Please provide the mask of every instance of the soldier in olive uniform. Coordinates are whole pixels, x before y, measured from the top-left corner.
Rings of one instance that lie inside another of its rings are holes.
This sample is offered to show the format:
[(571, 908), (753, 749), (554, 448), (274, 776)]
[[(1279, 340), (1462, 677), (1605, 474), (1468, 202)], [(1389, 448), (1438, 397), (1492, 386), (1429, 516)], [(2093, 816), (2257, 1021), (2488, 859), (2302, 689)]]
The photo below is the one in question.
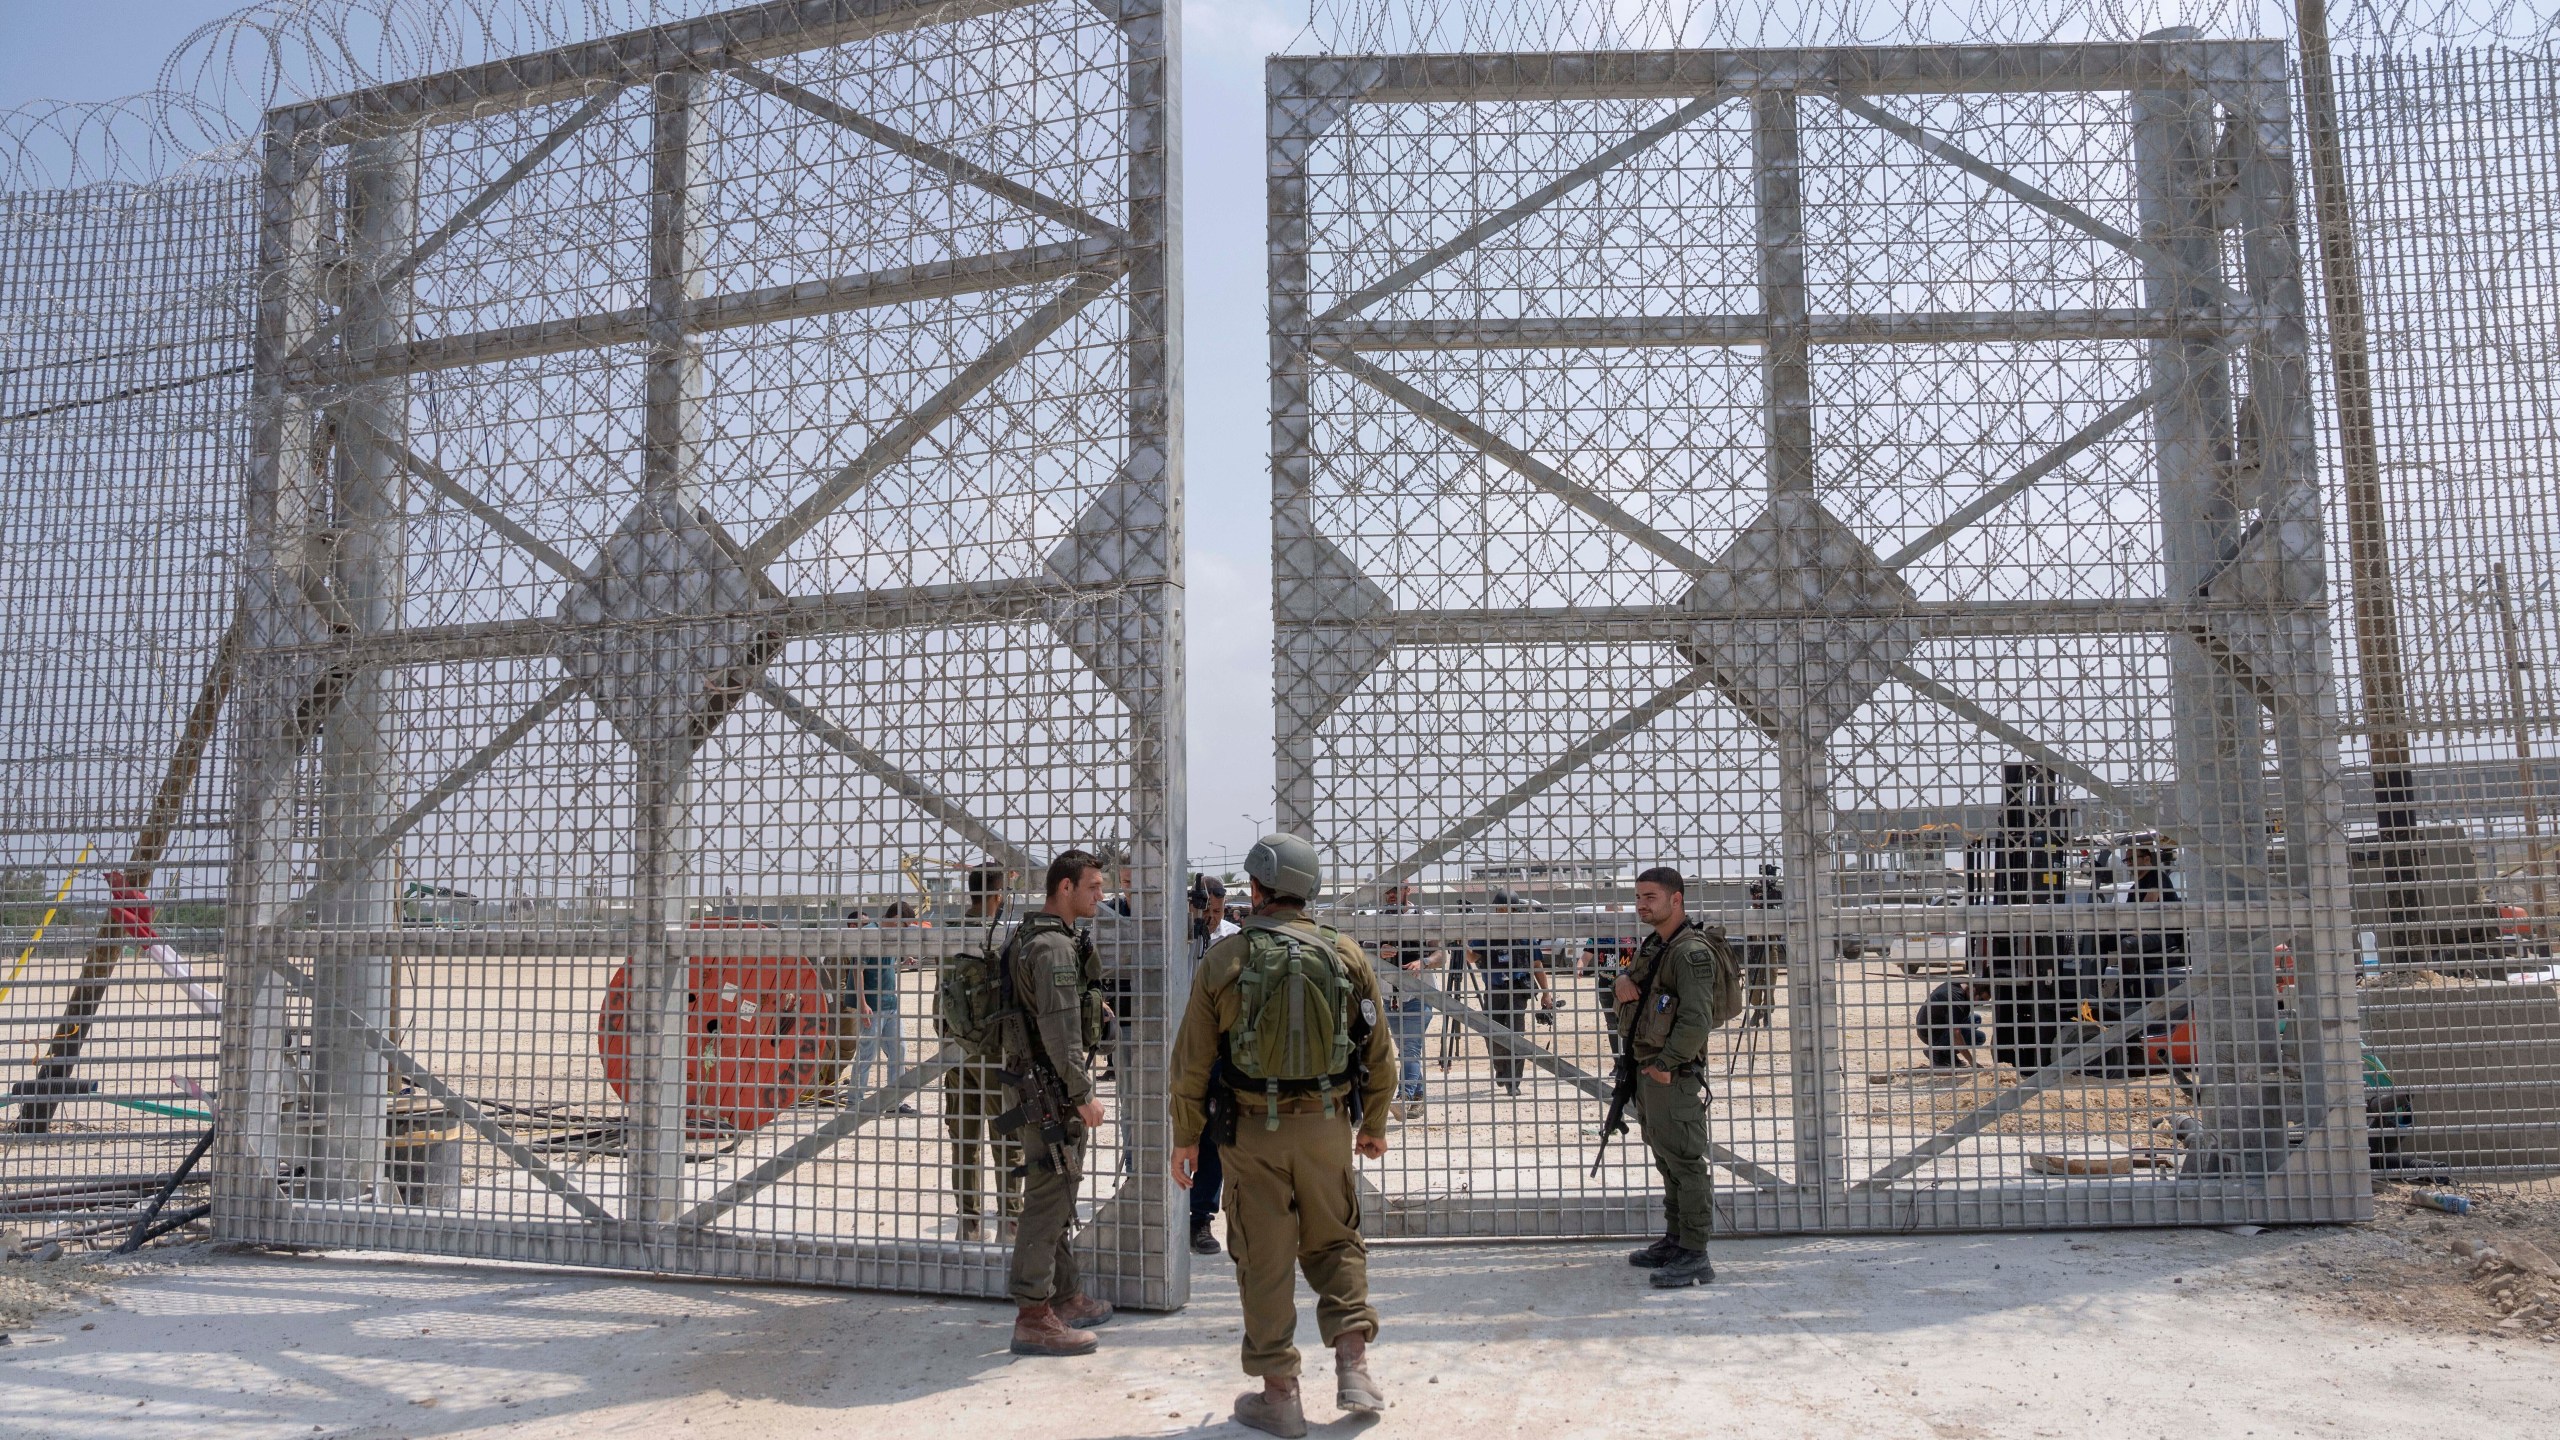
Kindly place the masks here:
[(1385, 1402), (1366, 1365), (1366, 1349), (1378, 1332), (1378, 1316), (1368, 1297), (1365, 1243), (1359, 1225), (1353, 1155), (1384, 1158), (1389, 1104), (1397, 1084), (1396, 1054), (1381, 1012), (1378, 980), (1357, 944), (1339, 935), (1331, 939), (1350, 985), (1352, 1063), (1344, 1073), (1273, 1095), (1237, 1072), (1228, 1043), (1241, 1018), (1238, 978), (1249, 957), (1252, 928), (1275, 929), (1306, 943), (1324, 944), (1328, 933), (1304, 917), (1305, 904), (1322, 886), (1315, 848), (1298, 837), (1277, 833), (1258, 842), (1245, 861), (1254, 908), (1247, 933), (1222, 939), (1202, 957), (1175, 1041), (1169, 1101), (1174, 1134), (1173, 1176), (1184, 1189), (1193, 1184), (1211, 1086), (1233, 1128), (1221, 1137), (1227, 1197), (1228, 1247), (1235, 1262), (1244, 1318), (1242, 1368), (1265, 1388), (1238, 1396), (1234, 1417), (1247, 1426), (1285, 1437), (1308, 1433), (1299, 1383), (1294, 1271), (1302, 1270), (1318, 1298), (1319, 1332), (1335, 1352), (1338, 1406), (1353, 1413), (1376, 1413)]
[[(967, 1058), (944, 1073), (943, 1124), (950, 1138), (952, 1187), (959, 1219), (957, 1234), (961, 1240), (1003, 1239), (1002, 1223), (1018, 1214), (1020, 1203), (1020, 1155), (1011, 1140), (998, 1134), (994, 1122), (1004, 1104), (994, 1066), (980, 1060)], [(958, 922), (969, 933), (992, 925), (1005, 909), (1004, 890), (1007, 874), (1003, 866), (990, 864), (972, 868), (967, 874), (967, 906)], [(982, 1153), (992, 1164), (997, 1215), (984, 1216), (989, 1166), (982, 1164)]]
[[(1022, 1204), (1009, 1275), (1009, 1292), (1019, 1308), (1010, 1349), (1020, 1355), (1055, 1356), (1089, 1354), (1099, 1343), (1090, 1330), (1111, 1320), (1114, 1307), (1083, 1292), (1070, 1240), (1086, 1138), (1105, 1116), (1089, 1070), (1089, 1056), (1100, 1040), (1102, 979), (1094, 946), (1080, 926), (1096, 914), (1102, 899), (1103, 871), (1096, 857), (1071, 849), (1057, 856), (1047, 869), (1047, 905), (1025, 920), (1010, 944), (1005, 962), (1021, 1017), (1007, 1026), (1005, 1069), (1017, 1075), (1037, 1072), (1074, 1116), (1066, 1121), (1065, 1165), (1055, 1165), (1032, 1117), (1023, 1114), (1013, 1133), (1026, 1167)], [(1004, 1097), (1009, 1118), (1024, 1104), (1020, 1091), (1008, 1085)]]
[(1652, 1286), (1677, 1289), (1714, 1279), (1706, 1251), (1711, 1227), (1711, 1190), (1707, 1165), (1704, 1054), (1713, 1023), (1714, 954), (1705, 935), (1685, 914), (1685, 880), (1675, 869), (1654, 866), (1636, 877), (1636, 914), (1651, 930), (1614, 986), (1618, 1035), (1639, 1068), (1640, 1124), (1664, 1186), (1665, 1234), (1652, 1244), (1629, 1255), (1631, 1265), (1652, 1270)]

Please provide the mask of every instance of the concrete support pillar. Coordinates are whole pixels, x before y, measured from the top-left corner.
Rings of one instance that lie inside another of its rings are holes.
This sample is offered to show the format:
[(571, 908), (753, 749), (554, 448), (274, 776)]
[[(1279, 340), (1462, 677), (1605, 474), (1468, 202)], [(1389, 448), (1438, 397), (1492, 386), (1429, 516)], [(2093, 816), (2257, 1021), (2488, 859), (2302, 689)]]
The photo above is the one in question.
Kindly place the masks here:
[[(2175, 780), (2169, 809), (2190, 903), (2262, 903), (2267, 855), (2264, 720), (2259, 698), (2195, 629), (2168, 639)], [(2210, 923), (2186, 926), (2201, 1105), (2208, 1140), (2190, 1155), (2190, 1165), (2201, 1171), (2262, 1173), (2282, 1160), (2285, 1143), (2278, 1066), (2272, 935), (2260, 928)], [(2152, 377), (2178, 385), (2153, 411), (2164, 593), (2175, 600), (2196, 600), (2239, 547), (2243, 514), (2229, 365), (2208, 340), (2192, 333), (2152, 344)], [(2132, 103), (2140, 236), (2160, 259), (2144, 264), (2145, 304), (2181, 314), (2215, 314), (2223, 259), (2216, 198), (2221, 186), (2213, 102), (2201, 87), (2138, 91)], [(2188, 38), (2173, 30), (2153, 39)]]
[[(337, 443), (325, 528), (331, 617), (357, 642), (398, 628), (403, 597), (403, 470), (395, 457), (407, 431), (408, 385), (397, 377), (358, 384), (337, 401), (332, 416)], [(352, 1199), (374, 1194), (383, 1179), (392, 1079), (385, 1062), (354, 1032), (357, 1019), (387, 1034), (395, 1031), (396, 956), (386, 953), (333, 953), (313, 966), (313, 1078), (324, 1119), (310, 1187), (315, 1198)], [(338, 276), (343, 344), (353, 349), (393, 345), (410, 338), (408, 282), (387, 277), (415, 244), (417, 154), (414, 132), (398, 131), (355, 141), (348, 147), (343, 252)], [(395, 706), (389, 673), (369, 666), (349, 674), (321, 732), (320, 860), (322, 873), (332, 873), (397, 815)], [(381, 934), (397, 930), (401, 881), (396, 852), (357, 867), (317, 918), (324, 927)]]
[[(664, 734), (637, 746), (631, 1105), (628, 1218), (654, 1227), (671, 1221), (680, 1209), (684, 1143), (688, 961), (681, 946), (695, 875), (691, 763), (700, 735)], [(699, 289), (695, 183), (701, 135), (698, 112), (706, 82), (697, 74), (673, 73), (653, 80), (649, 217), (648, 341), (645, 365), (642, 480), (649, 498), (698, 505), (702, 370), (699, 344), (688, 331), (688, 310)], [(645, 633), (626, 631), (634, 643), (647, 643)]]

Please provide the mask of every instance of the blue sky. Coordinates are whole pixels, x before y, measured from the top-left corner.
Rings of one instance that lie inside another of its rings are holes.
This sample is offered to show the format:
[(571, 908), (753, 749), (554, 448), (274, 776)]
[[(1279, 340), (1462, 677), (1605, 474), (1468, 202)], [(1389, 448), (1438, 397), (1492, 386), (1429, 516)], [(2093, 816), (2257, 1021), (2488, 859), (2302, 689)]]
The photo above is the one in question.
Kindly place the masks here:
[[(1265, 386), (1261, 61), (1298, 33), (1306, 13), (1296, 0), (1188, 0), (1184, 8), (1186, 385), (1189, 558), (1190, 842), (1195, 854), (1242, 851), (1270, 818), (1272, 776)], [(97, 100), (151, 89), (170, 50), (198, 27), (235, 10), (234, 0), (114, 0), (113, 5), (82, 5), (63, 0), (0, 0), (0, 109), (40, 99)]]

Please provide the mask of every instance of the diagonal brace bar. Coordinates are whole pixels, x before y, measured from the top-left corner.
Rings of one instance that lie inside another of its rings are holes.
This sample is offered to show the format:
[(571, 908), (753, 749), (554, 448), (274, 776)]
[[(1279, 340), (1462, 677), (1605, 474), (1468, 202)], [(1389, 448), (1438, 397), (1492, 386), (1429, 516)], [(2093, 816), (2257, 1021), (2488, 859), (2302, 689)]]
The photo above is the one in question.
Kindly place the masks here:
[(673, 1224), (680, 1229), (704, 1227), (822, 1154), (846, 1138), (909, 1101), (963, 1061), (964, 1053), (956, 1043), (945, 1041), (933, 1056), (901, 1073), (895, 1081), (848, 1107), (807, 1135), (681, 1214)]
[[(1883, 561), (1886, 568), (1898, 571), (1940, 546), (2082, 452), (2192, 382), (2189, 376), (2181, 374), (2161, 378), (2090, 422), (2007, 479), (1980, 494)], [(2199, 357), (2205, 364), (2226, 355), (2246, 341), (2246, 334), (2232, 334)]]
[[(605, 84), (583, 105), (474, 196), (372, 283), (381, 290), (391, 291), (419, 270), (466, 227), (476, 222), (537, 168), (595, 119), (628, 87), (622, 81)], [(292, 360), (304, 360), (329, 347), (338, 338), (348, 311), (342, 308), (333, 320), (293, 353)]]
[(2141, 815), (2145, 809), (2119, 788), (2068, 755), (2040, 741), (1954, 689), (1905, 662), (1894, 662), (1887, 668), (1896, 680), (2041, 764), (2071, 779), (2094, 795)]
[[(1492, 1042), (1506, 1045), (1513, 1053), (1575, 1088), (1591, 1099), (1608, 1102), (1613, 1094), (1612, 1086), (1522, 1034), (1452, 997), (1436, 985), (1426, 984), (1397, 993), (1419, 998), (1455, 1020), (1470, 1026)], [(1781, 1177), (1725, 1146), (1709, 1140), (1706, 1147), (1707, 1158), (1741, 1176), (1755, 1186), (1766, 1189), (1785, 1189), (1786, 1183)]]
[(1916, 1148), (1852, 1185), (1851, 1190), (1870, 1190), (1890, 1184), (1991, 1126), (2105, 1055), (2168, 1013), (2169, 996), (2151, 999), (2091, 1039), (2058, 1058), (2052, 1065), (2020, 1078), (2019, 1082), (1988, 1102), (1963, 1115)]
[(1347, 350), (1325, 347), (1315, 352), (1333, 367), (1351, 375), (1483, 455), (1516, 472), (1531, 483), (1628, 538), (1687, 573), (1700, 574), (1709, 568), (1709, 560), (1615, 504), (1602, 494), (1571, 479), (1498, 436), (1469, 417)]
[(1336, 321), (1410, 285), (1415, 280), (1519, 223), (1558, 200), (1620, 166), (1700, 118), (1729, 97), (1720, 91), (1690, 101), (1669, 115), (1637, 131), (1553, 181), (1508, 206), (1473, 223), (1458, 234), (1379, 280), (1341, 300), (1318, 318), (1319, 325)]
[(492, 530), (565, 579), (584, 580), (584, 570), (552, 545), (452, 478), (440, 465), (423, 457), (401, 441), (363, 423), (353, 406), (342, 412), (345, 423), (364, 431), (371, 444), (389, 453), (396, 462), (429, 487), (476, 518)]
[(868, 139), (956, 182), (970, 185), (1077, 231), (1126, 245), (1127, 235), (1100, 216), (971, 161), (955, 153), (884, 124), (823, 95), (783, 79), (745, 61), (724, 57), (718, 62), (723, 70), (741, 83)]
[[(612, 1214), (551, 1167), (471, 1101), (418, 1062), (389, 1037), (354, 1010), (342, 1010), (339, 1017), (365, 1046), (443, 1105), (462, 1122), (586, 1218), (610, 1224)], [(285, 980), (292, 989), (317, 1003), (317, 995), (311, 977), (284, 959), (266, 958), (256, 962)]]
[[(2093, 216), (2086, 211), (1978, 157), (1918, 125), (1894, 115), (1871, 102), (1845, 92), (1825, 92), (1834, 103), (1914, 146), (1925, 154), (1949, 164), (2069, 226), (2102, 241), (2147, 264), (2174, 269), (2174, 262), (2148, 243)], [(2254, 308), (2246, 297), (2211, 278), (2198, 276), (2195, 281), (2222, 302), (2246, 312)]]
[(948, 828), (1005, 861), (1007, 865), (1026, 870), (1036, 868), (1029, 853), (960, 805), (866, 746), (850, 732), (767, 676), (756, 681), (752, 690), (778, 712), (825, 745), (846, 756), (893, 791)]
[(1485, 831), (1522, 805), (1617, 744), (1635, 734), (1710, 683), (1711, 670), (1700, 665), (1615, 720), (1581, 739), (1544, 767), (1472, 815), (1428, 841), (1362, 887), (1364, 893), (1398, 883)]
[(555, 685), (498, 735), (447, 773), (445, 777), (375, 835), (366, 840), (323, 876), (288, 914), (331, 903), (352, 880), (438, 808), (492, 767), (505, 753), (582, 689), (582, 681), (566, 678)]
[(748, 547), (742, 559), (749, 569), (761, 568), (825, 520), (828, 515), (885, 470), (900, 461), (938, 427), (1117, 282), (1126, 265), (1118, 259), (1077, 277), (917, 408), (884, 431), (856, 457), (818, 486), (816, 490)]

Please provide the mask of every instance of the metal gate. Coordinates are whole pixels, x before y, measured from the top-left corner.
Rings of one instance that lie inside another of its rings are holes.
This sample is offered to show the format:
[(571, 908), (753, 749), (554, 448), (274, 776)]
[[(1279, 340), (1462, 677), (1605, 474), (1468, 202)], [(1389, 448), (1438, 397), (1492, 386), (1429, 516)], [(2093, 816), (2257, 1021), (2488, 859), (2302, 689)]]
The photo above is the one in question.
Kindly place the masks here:
[(2282, 47), (2167, 34), (2139, 44), (1281, 58), (1269, 67), (1279, 819), (1318, 838), (1341, 875), (1333, 912), (1391, 961), (1418, 1073), (1372, 1206), (1387, 1234), (1643, 1232), (1656, 1224), (1640, 1154), (1585, 1174), (1609, 1069), (1600, 985), (1637, 930), (1625, 903), (1635, 869), (1666, 862), (1743, 952), (1753, 1004), (1709, 1054), (1720, 1225), (1747, 1230), (2151, 1224), (2353, 1217), (2370, 1206), (2345, 915), (2338, 742)]
[(1001, 1293), (1011, 1154), (991, 1133), (993, 1082), (933, 1032), (936, 959), (980, 938), (987, 900), (1036, 901), (1046, 859), (1080, 845), (1109, 860), (1122, 910), (1101, 936), (1128, 1014), (1081, 1239), (1098, 1292), (1139, 1306), (1181, 1303), (1188, 1258), (1168, 1226), (1160, 1076), (1166, 993), (1187, 983), (1176, 933), (1182, 830), (1169, 10), (1148, 0), (792, 0), (297, 105), (266, 117), (231, 909), (220, 1224), (233, 1237), (962, 1293)]

